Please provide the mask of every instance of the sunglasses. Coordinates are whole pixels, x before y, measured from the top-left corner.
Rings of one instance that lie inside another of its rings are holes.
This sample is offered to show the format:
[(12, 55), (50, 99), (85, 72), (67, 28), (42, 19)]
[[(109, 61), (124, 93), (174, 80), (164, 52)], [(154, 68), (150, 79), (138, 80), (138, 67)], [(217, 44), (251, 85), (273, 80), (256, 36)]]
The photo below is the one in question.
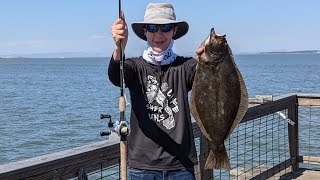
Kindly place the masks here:
[(163, 32), (168, 32), (172, 30), (174, 26), (173, 24), (165, 24), (159, 25), (151, 24), (147, 24), (146, 26), (146, 30), (149, 32), (154, 33), (158, 31), (160, 27), (160, 30)]

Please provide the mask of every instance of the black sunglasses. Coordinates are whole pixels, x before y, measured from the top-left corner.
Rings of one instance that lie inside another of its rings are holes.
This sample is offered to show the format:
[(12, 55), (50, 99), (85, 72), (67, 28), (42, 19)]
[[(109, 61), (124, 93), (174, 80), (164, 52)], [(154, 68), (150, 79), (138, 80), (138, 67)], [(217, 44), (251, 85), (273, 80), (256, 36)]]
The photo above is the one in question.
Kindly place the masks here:
[(155, 33), (156, 32), (160, 29), (162, 32), (168, 32), (172, 30), (174, 26), (173, 24), (163, 24), (159, 25), (151, 24), (147, 24), (146, 26), (146, 30), (149, 32)]

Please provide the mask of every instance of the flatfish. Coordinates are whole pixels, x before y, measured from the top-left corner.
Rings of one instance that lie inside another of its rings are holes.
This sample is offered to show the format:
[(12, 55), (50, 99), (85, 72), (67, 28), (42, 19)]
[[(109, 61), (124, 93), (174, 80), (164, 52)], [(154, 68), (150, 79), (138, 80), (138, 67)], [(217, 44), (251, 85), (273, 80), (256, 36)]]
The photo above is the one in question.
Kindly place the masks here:
[(218, 169), (223, 168), (230, 169), (230, 164), (228, 155), (225, 147), (224, 142), (240, 122), (246, 113), (248, 106), (248, 96), (246, 86), (241, 74), (236, 65), (230, 48), (227, 42), (225, 35), (217, 35), (215, 31), (213, 27), (209, 35), (200, 46), (204, 46), (204, 51), (199, 58), (196, 70), (191, 94), (190, 107), (191, 112), (202, 132), (204, 134), (211, 144), (211, 148), (205, 166), (206, 169)]

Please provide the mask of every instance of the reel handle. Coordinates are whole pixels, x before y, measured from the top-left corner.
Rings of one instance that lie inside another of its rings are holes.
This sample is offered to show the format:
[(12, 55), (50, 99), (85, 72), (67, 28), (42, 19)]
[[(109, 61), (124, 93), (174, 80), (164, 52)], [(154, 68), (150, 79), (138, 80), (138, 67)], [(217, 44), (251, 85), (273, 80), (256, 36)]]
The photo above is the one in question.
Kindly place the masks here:
[(100, 119), (103, 119), (107, 118), (111, 120), (111, 115), (101, 114), (100, 115)]
[(107, 136), (111, 135), (111, 131), (108, 131), (104, 132), (106, 131), (101, 131), (100, 134), (100, 136)]
[(100, 114), (100, 118), (101, 120), (104, 119), (109, 119), (108, 126), (109, 130), (108, 128), (108, 131), (102, 131), (100, 132), (100, 136), (107, 136), (111, 135), (111, 131), (114, 129), (114, 125), (111, 119), (111, 115), (104, 114)]

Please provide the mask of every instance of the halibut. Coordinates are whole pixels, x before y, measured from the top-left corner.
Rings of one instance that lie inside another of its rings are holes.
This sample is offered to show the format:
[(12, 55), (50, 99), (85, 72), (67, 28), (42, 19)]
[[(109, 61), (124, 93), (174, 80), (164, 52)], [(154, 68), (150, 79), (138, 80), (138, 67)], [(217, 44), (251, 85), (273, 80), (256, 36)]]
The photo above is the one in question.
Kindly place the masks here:
[(246, 113), (248, 106), (248, 96), (246, 86), (241, 74), (235, 63), (231, 50), (227, 42), (225, 35), (220, 36), (216, 34), (213, 27), (209, 35), (200, 46), (204, 46), (204, 51), (199, 58), (192, 88), (190, 107), (191, 112), (202, 132), (211, 143), (211, 148), (205, 166), (206, 169), (224, 168), (227, 169), (231, 168), (224, 142), (240, 122)]

